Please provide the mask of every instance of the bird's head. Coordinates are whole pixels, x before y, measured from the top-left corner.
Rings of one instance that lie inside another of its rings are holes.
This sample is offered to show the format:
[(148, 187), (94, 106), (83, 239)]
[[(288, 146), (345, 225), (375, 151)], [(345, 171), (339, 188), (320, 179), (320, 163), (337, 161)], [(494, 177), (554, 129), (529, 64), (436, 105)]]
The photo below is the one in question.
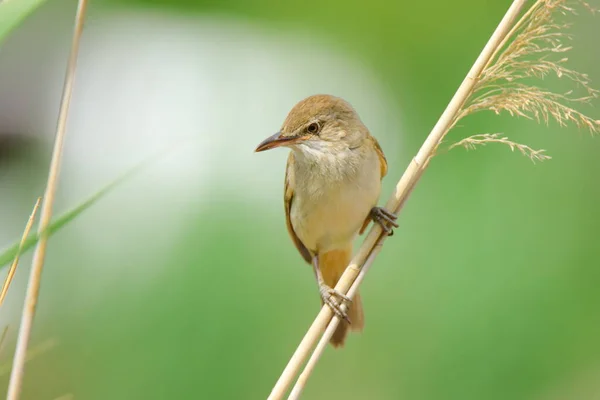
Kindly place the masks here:
[(360, 146), (368, 134), (368, 131), (351, 105), (343, 99), (329, 95), (315, 95), (302, 100), (292, 108), (279, 131), (259, 144), (255, 151), (259, 152), (281, 146), (285, 146), (302, 151), (335, 153), (349, 148), (352, 149)]

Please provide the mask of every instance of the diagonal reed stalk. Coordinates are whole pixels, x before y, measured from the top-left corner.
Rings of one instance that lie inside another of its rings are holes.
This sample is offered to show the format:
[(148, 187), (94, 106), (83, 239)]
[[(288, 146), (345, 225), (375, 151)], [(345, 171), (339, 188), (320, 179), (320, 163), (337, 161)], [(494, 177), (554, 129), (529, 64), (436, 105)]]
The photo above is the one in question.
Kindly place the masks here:
[[(569, 122), (595, 133), (600, 132), (600, 121), (595, 120), (576, 110), (573, 106), (588, 103), (600, 96), (598, 91), (590, 88), (588, 76), (564, 67), (565, 58), (554, 61), (550, 56), (566, 52), (571, 48), (563, 46), (561, 39), (570, 39), (569, 35), (563, 32), (569, 25), (555, 22), (554, 14), (575, 14), (568, 0), (537, 0), (521, 15), (522, 9), (528, 0), (514, 0), (510, 7), (433, 129), (399, 181), (393, 194), (385, 207), (395, 213), (399, 212), (447, 133), (464, 117), (480, 111), (503, 112), (547, 123), (552, 119), (562, 126)], [(298, 399), (325, 348), (340, 321), (328, 307), (324, 306), (309, 329), (272, 390), (268, 400), (281, 400), (312, 349), (316, 347), (292, 391), (288, 399)], [(358, 252), (334, 288), (352, 298), (386, 238), (379, 226), (375, 223)], [(464, 139), (449, 148), (460, 146), (470, 148), (491, 143), (506, 145), (535, 161), (542, 161), (550, 158), (544, 152), (510, 140), (497, 134), (479, 134)], [(555, 93), (541, 89), (527, 81), (533, 78), (541, 79), (552, 73), (559, 78), (564, 78), (587, 93), (581, 96), (575, 96), (572, 91), (562, 94)], [(579, 0), (578, 4), (595, 12), (586, 2)]]
[[(507, 12), (445, 110), (418, 152), (411, 162), (399, 181), (393, 194), (386, 204), (386, 209), (391, 210), (395, 213), (399, 212), (415, 185), (421, 177), (436, 149), (452, 125), (457, 115), (473, 90), (479, 76), (509, 31), (527, 0), (515, 0)], [(321, 310), (288, 363), (268, 398), (270, 400), (277, 400), (282, 399), (310, 352), (326, 329), (332, 333), (340, 321), (326, 304)], [(381, 245), (385, 239), (380, 226), (374, 224), (357, 253), (337, 283), (334, 289), (346, 295), (368, 259), (372, 259), (371, 254), (377, 254), (382, 246), (375, 246), (378, 241)], [(299, 385), (294, 391), (292, 399), (299, 396), (313, 366), (322, 353), (322, 349), (315, 357)]]
[(80, 40), (82, 33), (85, 13), (87, 5), (87, 0), (79, 0), (76, 13), (71, 48), (66, 71), (54, 145), (45, 192), (41, 209), (39, 226), (38, 230), (40, 237), (34, 252), (23, 312), (17, 340), (16, 351), (9, 383), (7, 400), (17, 400), (21, 392), (25, 365), (27, 358), (27, 349), (32, 330), (40, 286), (49, 233), (47, 228), (50, 224), (60, 168), (68, 114), (74, 81)]
[[(330, 322), (325, 331), (318, 344), (293, 388), (288, 399), (298, 399), (302, 392), (320, 357), (327, 346), (339, 323), (333, 323), (338, 317), (334, 317), (335, 319)], [(384, 235), (377, 241), (373, 249), (365, 262), (358, 275), (352, 284), (346, 295), (351, 298), (353, 298), (367, 273), (370, 268), (382, 245)], [(347, 311), (347, 304), (343, 303), (342, 310)]]
[(8, 291), (8, 289), (16, 272), (20, 256), (25, 248), (26, 241), (28, 237), (34, 221), (39, 205), (41, 201), (41, 198), (38, 198), (35, 204), (28, 220), (18, 247), (17, 252), (11, 265), (4, 283), (0, 292), (0, 306), (2, 305)]

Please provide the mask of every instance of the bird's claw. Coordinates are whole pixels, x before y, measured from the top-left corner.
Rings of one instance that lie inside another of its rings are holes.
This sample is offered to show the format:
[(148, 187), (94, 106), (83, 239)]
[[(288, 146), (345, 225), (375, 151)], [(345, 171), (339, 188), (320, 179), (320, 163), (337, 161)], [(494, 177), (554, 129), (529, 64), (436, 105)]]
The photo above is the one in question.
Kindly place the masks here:
[(344, 320), (350, 324), (351, 322), (346, 312), (340, 307), (346, 302), (350, 303), (353, 301), (349, 297), (322, 283), (319, 288), (320, 294), (323, 302), (329, 306), (336, 316)]
[(394, 214), (381, 207), (373, 207), (370, 212), (371, 219), (376, 223), (378, 223), (382, 228), (389, 236), (393, 236), (393, 231), (392, 226), (397, 228), (399, 226), (396, 221), (398, 217)]

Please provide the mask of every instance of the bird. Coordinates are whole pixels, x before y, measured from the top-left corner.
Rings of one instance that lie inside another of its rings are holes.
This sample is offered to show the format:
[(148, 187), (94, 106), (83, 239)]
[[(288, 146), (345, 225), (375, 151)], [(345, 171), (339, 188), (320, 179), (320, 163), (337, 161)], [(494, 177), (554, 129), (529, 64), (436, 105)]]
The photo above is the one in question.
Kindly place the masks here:
[[(364, 316), (361, 298), (358, 291), (353, 300), (333, 289), (351, 260), (353, 243), (358, 234), (362, 234), (371, 221), (377, 222), (388, 235), (393, 234), (392, 227), (398, 227), (396, 215), (377, 205), (381, 189), (381, 182), (387, 171), (387, 160), (378, 142), (370, 133), (351, 104), (339, 97), (325, 94), (308, 96), (296, 104), (287, 115), (279, 131), (262, 141), (254, 151), (259, 152), (279, 147), (286, 147), (291, 150), (287, 160), (284, 184), (284, 204), (286, 224), (290, 237), (304, 260), (313, 266), (318, 285), (322, 303), (327, 304), (341, 320), (329, 342), (336, 348), (343, 346), (349, 330), (362, 332), (364, 325)], [(347, 313), (341, 306), (345, 301), (349, 305)]]

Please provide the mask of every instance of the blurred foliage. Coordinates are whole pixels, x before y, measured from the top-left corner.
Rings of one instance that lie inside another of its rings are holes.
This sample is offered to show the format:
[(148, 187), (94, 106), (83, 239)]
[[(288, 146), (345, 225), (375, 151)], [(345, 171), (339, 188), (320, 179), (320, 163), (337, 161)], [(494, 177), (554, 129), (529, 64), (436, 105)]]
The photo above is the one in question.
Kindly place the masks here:
[[(448, 137), (448, 141), (477, 132), (504, 132), (548, 151), (553, 160), (536, 165), (501, 146), (489, 146), (470, 153), (460, 149), (437, 155), (400, 216), (401, 227), (386, 245), (362, 289), (366, 315), (365, 333), (352, 336), (343, 351), (328, 350), (308, 385), (304, 399), (499, 399), (587, 400), (600, 398), (600, 290), (600, 227), (600, 141), (572, 129), (539, 126), (533, 122), (486, 114), (469, 118)], [(72, 392), (76, 399), (193, 399), (197, 398), (242, 399), (265, 398), (318, 309), (318, 297), (311, 269), (304, 264), (286, 235), (282, 209), (267, 215), (241, 198), (222, 195), (219, 200), (197, 211), (171, 251), (160, 276), (142, 290), (131, 291), (126, 280), (115, 282), (103, 299), (82, 311), (71, 305), (88, 277), (81, 275), (77, 247), (57, 248), (62, 268), (44, 277), (50, 282), (63, 282), (64, 290), (42, 299), (60, 310), (36, 339), (59, 337), (58, 347), (28, 364), (25, 392), (27, 399), (48, 399)], [(406, 165), (445, 106), (510, 2), (463, 0), (451, 2), (324, 1), (290, 2), (232, 0), (219, 2), (155, 1), (108, 2), (101, 7), (151, 7), (165, 13), (228, 15), (251, 20), (274, 31), (299, 28), (311, 32), (315, 39), (340, 48), (373, 70), (386, 85), (405, 117), (406, 149), (384, 149), (389, 155), (397, 150), (405, 164), (390, 166), (383, 197), (387, 196)], [(596, 36), (579, 35), (572, 56), (574, 65), (600, 83), (599, 56), (586, 54), (597, 48)], [(123, 272), (145, 269), (129, 255), (114, 257)], [(582, 14), (577, 24), (591, 24), (590, 17)]]
[[(79, 217), (85, 211), (106, 195), (118, 185), (125, 182), (128, 179), (132, 177), (144, 167), (153, 158), (147, 160), (126, 172), (119, 177), (102, 188), (85, 200), (81, 202), (70, 210), (58, 216), (54, 216), (50, 224), (47, 228), (48, 236), (52, 236), (62, 228)], [(0, 253), (0, 268), (6, 266), (13, 261), (15, 257), (19, 254), (19, 250), (24, 253), (33, 248), (37, 243), (40, 236), (37, 232), (29, 235), (20, 247), (20, 239)]]
[(29, 15), (45, 2), (45, 0), (13, 0), (11, 1), (6, 1), (0, 2), (0, 42)]

